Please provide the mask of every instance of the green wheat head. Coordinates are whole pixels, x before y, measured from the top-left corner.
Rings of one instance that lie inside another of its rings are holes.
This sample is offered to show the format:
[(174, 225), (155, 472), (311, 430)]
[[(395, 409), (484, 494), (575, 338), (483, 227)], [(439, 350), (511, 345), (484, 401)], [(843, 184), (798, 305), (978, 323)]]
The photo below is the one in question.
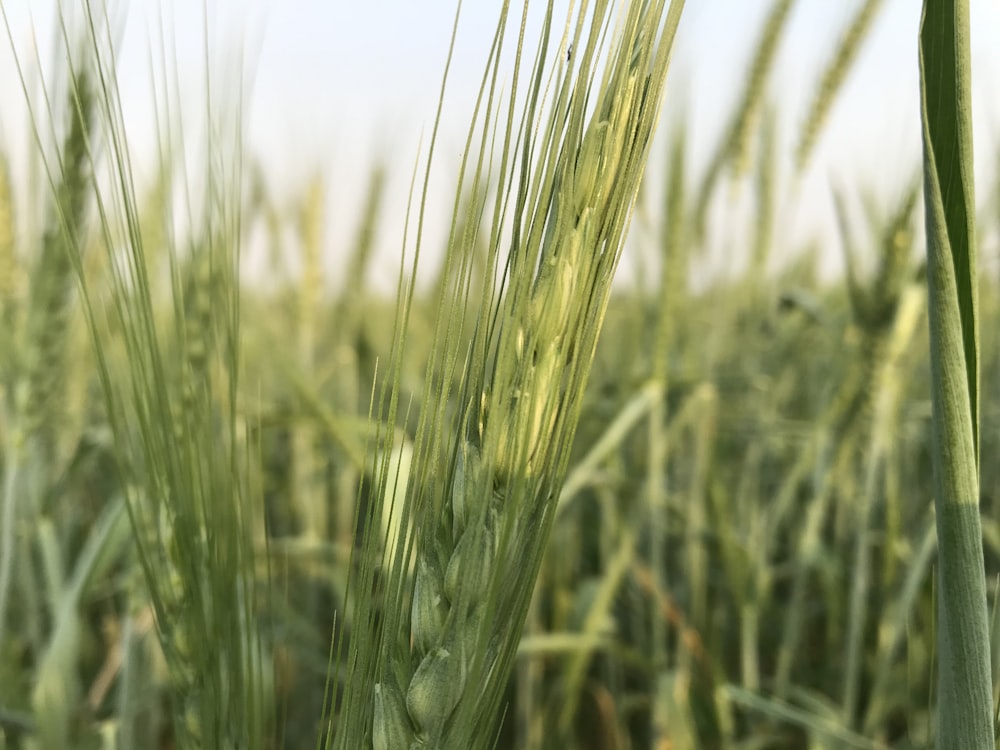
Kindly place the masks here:
[[(489, 131), (502, 133), (498, 190), (494, 202), (481, 304), (471, 312), (475, 333), (467, 349), (458, 348), (452, 327), (467, 314), (469, 297), (443, 302), (433, 366), (445, 368), (439, 390), (424, 397), (432, 405), (419, 430), (401, 519), (411, 529), (387, 555), (386, 600), (410, 602), (404, 610), (386, 611), (375, 640), (352, 640), (350, 690), (339, 716), (337, 747), (356, 747), (358, 736), (370, 736), (374, 750), (414, 747), (489, 747), (538, 568), (554, 515), (593, 354), (659, 109), (672, 40), (681, 4), (633, 2), (616, 9), (608, 2), (583, 6), (568, 22), (558, 57), (547, 64), (546, 45), (553, 18), (547, 16), (522, 115), (487, 109), (480, 161), (472, 168), (476, 175), (491, 164), (487, 155)], [(464, 241), (452, 242), (446, 263), (455, 281), (440, 288), (466, 290), (472, 287), (474, 233), (456, 216)], [(443, 408), (456, 381), (462, 413), (449, 418)], [(488, 74), (481, 101), (497, 101), (496, 68)], [(462, 374), (455, 380), (446, 373), (458, 363)], [(498, 31), (497, 56), (506, 20), (506, 12)], [(371, 621), (363, 609), (351, 621)], [(456, 207), (477, 205), (458, 198)]]

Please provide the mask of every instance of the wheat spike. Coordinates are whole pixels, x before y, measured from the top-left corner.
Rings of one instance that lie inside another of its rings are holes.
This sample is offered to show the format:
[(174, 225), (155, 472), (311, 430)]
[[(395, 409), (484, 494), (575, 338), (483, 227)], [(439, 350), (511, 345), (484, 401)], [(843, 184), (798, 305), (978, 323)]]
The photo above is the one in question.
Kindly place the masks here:
[[(455, 457), (441, 484), (447, 492), (440, 519), (425, 522), (416, 540), (416, 560), (407, 637), (388, 642), (390, 666), (376, 687), (373, 735), (377, 750), (417, 747), (451, 748), (489, 744), (476, 728), (491, 715), (502, 693), (558, 494), (596, 340), (659, 107), (669, 47), (681, 5), (629, 6), (593, 111), (585, 122), (583, 88), (566, 88), (562, 103), (573, 122), (563, 140), (549, 141), (553, 161), (535, 176), (549, 195), (528, 206), (532, 212), (510, 263), (510, 287), (499, 303), (497, 328), (484, 328), (472, 350), (493, 350), (492, 364), (481, 379), (470, 382), (468, 408), (450, 452)], [(595, 63), (591, 45), (582, 64)]]

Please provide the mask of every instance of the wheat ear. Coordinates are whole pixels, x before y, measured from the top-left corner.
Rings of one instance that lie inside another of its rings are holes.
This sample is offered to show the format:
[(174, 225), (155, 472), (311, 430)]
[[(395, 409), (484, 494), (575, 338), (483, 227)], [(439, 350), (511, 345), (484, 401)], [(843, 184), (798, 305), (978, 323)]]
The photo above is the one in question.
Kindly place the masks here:
[[(535, 146), (542, 150), (535, 173), (519, 185), (515, 205), (523, 211), (505, 272), (508, 286), (496, 309), (482, 308), (469, 362), (483, 364), (482, 374), (468, 379), (465, 416), (448, 451), (454, 458), (440, 485), (447, 499), (438, 518), (423, 524), (417, 538), (409, 624), (402, 637), (388, 643), (388, 661), (374, 692), (373, 748), (379, 750), (419, 747), (447, 748), (488, 746), (558, 498), (593, 353), (659, 109), (670, 45), (682, 5), (631, 3), (622, 14), (601, 85), (590, 88), (602, 27), (598, 22), (572, 46), (582, 52), (582, 80), (567, 74), (555, 97), (555, 111)], [(609, 4), (596, 3), (595, 19), (608, 18)], [(597, 101), (592, 113), (586, 112), (587, 93)]]

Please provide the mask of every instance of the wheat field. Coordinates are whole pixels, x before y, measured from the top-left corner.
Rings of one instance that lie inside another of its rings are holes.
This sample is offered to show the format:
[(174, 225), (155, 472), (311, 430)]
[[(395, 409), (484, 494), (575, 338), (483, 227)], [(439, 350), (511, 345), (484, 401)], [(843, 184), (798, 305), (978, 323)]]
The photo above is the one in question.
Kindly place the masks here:
[[(526, 34), (521, 8), (498, 3), (496, 30), (455, 172), (447, 240), (432, 248), (423, 237), (431, 163), (454, 157), (434, 135), (415, 165), (373, 163), (331, 293), (326, 175), (281, 195), (244, 143), (240, 94), (203, 101), (206, 142), (186, 142), (168, 96), (156, 136), (157, 170), (148, 180), (135, 174), (118, 92), (113, 23), (101, 3), (61, 17), (59, 66), (45, 78), (46, 105), (32, 108), (33, 142), (0, 146), (0, 749), (265, 748), (516, 748), (520, 750), (993, 747), (1000, 536), (1000, 351), (996, 245), (1000, 175), (973, 195), (967, 3), (926, 0), (920, 42), (923, 157), (887, 191), (844, 180), (829, 189), (836, 230), (793, 245), (781, 222), (794, 212), (818, 146), (884, 2), (858, 0), (838, 31), (793, 132), (783, 132), (772, 77), (795, 0), (771, 0), (712, 159), (696, 172), (688, 156), (692, 132), (665, 82), (686, 4), (680, 0), (590, 1)], [(371, 283), (376, 234), (406, 223), (392, 294)], [(719, 237), (738, 238), (739, 273), (699, 273)], [(386, 215), (386, 181), (396, 169), (413, 184), (406, 217)], [(252, 240), (266, 247), (265, 285), (246, 278), (242, 254)], [(9, 155), (31, 148), (37, 186), (15, 181)], [(830, 252), (842, 256), (843, 274), (820, 272)], [(624, 253), (641, 273), (617, 279)]]

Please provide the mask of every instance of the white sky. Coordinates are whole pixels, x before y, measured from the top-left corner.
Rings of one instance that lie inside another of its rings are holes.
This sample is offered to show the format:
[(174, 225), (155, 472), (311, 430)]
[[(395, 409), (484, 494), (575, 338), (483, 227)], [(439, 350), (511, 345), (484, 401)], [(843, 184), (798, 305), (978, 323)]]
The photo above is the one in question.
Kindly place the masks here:
[[(332, 264), (353, 233), (370, 168), (378, 159), (390, 164), (392, 177), (379, 244), (387, 274), (395, 275), (408, 184), (421, 136), (429, 136), (454, 16), (455, 0), (177, 0), (173, 3), (132, 0), (121, 55), (122, 87), (141, 147), (149, 130), (150, 39), (157, 36), (163, 12), (174, 32), (184, 90), (196, 92), (204, 64), (202, 28), (203, 2), (208, 1), (213, 55), (236, 49), (243, 40), (254, 74), (247, 127), (249, 140), (277, 190), (291, 203), (307, 177), (319, 170), (329, 177), (328, 248)], [(850, 188), (870, 188), (890, 201), (916, 166), (919, 150), (916, 42), (921, 3), (917, 0), (888, 0), (820, 143), (820, 149), (800, 199), (800, 212), (791, 221), (791, 246), (828, 220), (830, 179)], [(688, 0), (677, 39), (663, 125), (680, 116), (687, 117), (695, 172), (705, 162), (742, 87), (750, 55), (771, 0)], [(780, 54), (778, 72), (770, 87), (773, 101), (781, 100), (782, 150), (789, 155), (816, 78), (843, 26), (862, 0), (799, 0)], [(500, 3), (465, 0), (437, 164), (454, 174)], [(998, 109), (991, 89), (1000, 81), (1000, 1), (972, 0), (977, 162), (985, 175), (997, 156)], [(7, 42), (0, 42), (0, 146), (16, 161), (29, 145), (24, 128), (26, 114)], [(16, 49), (23, 59), (31, 59), (31, 28), (43, 43), (51, 41), (54, 1), (0, 0), (10, 20)], [(441, 213), (429, 231), (439, 232), (452, 197), (447, 180), (441, 180)], [(53, 58), (43, 51), (43, 64)]]

